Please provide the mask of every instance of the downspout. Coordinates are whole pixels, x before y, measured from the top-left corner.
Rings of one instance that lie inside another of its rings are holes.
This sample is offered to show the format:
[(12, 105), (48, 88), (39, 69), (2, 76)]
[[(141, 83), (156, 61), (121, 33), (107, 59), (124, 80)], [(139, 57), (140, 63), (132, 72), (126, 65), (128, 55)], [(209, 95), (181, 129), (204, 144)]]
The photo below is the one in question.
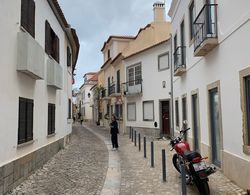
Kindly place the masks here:
[(172, 57), (173, 59), (172, 55), (173, 57), (172, 50), (172, 35), (170, 32), (170, 42), (171, 40), (170, 48), (171, 46), (170, 50), (171, 54), (170, 60), (171, 58), (170, 63), (170, 70), (171, 74), (170, 75), (171, 91), (170, 94), (171, 92), (171, 136), (174, 136), (174, 131), (175, 133), (174, 128), (174, 103), (173, 88), (173, 62)]

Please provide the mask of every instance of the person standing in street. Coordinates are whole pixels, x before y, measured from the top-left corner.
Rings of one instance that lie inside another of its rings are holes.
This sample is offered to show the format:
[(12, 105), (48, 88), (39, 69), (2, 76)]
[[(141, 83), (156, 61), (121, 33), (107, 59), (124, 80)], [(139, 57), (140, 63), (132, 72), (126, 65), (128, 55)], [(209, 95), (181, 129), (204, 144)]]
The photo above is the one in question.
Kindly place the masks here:
[(119, 134), (118, 123), (117, 123), (115, 115), (112, 115), (111, 120), (112, 120), (110, 124), (110, 129), (111, 127), (110, 131), (112, 144), (113, 150), (115, 149), (118, 150), (118, 135), (116, 134)]

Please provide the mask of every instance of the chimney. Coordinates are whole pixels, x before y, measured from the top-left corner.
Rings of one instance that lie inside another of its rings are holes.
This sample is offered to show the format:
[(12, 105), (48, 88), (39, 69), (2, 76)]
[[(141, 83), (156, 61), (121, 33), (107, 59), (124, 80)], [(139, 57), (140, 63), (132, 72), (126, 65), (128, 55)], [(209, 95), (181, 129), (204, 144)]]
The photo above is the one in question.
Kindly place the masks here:
[(153, 5), (154, 15), (154, 22), (165, 22), (165, 3), (161, 2), (157, 1), (159, 2), (155, 2)]

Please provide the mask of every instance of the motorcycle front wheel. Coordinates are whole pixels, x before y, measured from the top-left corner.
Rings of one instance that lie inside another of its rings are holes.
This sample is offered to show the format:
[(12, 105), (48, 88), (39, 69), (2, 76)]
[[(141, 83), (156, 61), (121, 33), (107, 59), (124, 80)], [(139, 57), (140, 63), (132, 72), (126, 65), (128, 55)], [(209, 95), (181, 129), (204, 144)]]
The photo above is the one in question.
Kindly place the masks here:
[(201, 195), (210, 195), (210, 191), (209, 186), (207, 181), (203, 180), (201, 181), (196, 181), (195, 183)]
[(180, 168), (180, 164), (179, 159), (177, 154), (174, 154), (172, 160), (172, 162), (176, 170), (180, 173), (181, 173)]

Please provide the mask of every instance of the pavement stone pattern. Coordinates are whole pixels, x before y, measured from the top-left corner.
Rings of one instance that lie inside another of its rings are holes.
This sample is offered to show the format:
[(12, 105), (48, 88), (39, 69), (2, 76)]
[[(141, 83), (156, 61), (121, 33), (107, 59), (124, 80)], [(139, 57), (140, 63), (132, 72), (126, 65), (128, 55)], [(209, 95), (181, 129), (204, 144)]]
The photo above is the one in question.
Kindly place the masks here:
[[(172, 156), (174, 152), (169, 151), (168, 145), (168, 141), (164, 140), (154, 140), (155, 154), (155, 164), (154, 168), (150, 168), (150, 143), (151, 139), (147, 137), (147, 158), (143, 158), (143, 141), (141, 144), (141, 151), (138, 150), (138, 140), (136, 148), (127, 135), (119, 134), (119, 147), (118, 151), (112, 151), (110, 147), (105, 146), (104, 142), (99, 139), (93, 134), (79, 125), (74, 127), (72, 142), (70, 146), (53, 157), (43, 168), (38, 170), (12, 192), (12, 194), (81, 194), (85, 195), (94, 194), (102, 194), (105, 181), (106, 174), (108, 170), (108, 159), (110, 155), (119, 155), (118, 162), (120, 165), (121, 178), (120, 185), (120, 195), (142, 195), (181, 194), (181, 179), (179, 174), (174, 168), (172, 164)], [(218, 171), (209, 177), (209, 184), (212, 195), (233, 195), (248, 194), (228, 180), (220, 171)], [(167, 182), (162, 182), (161, 167), (161, 150), (165, 148), (167, 161)], [(109, 129), (102, 127), (98, 127), (94, 125), (85, 124), (93, 131), (107, 140), (110, 139)], [(195, 186), (188, 185), (187, 190), (187, 194), (199, 194)], [(112, 193), (107, 193), (107, 195), (115, 195)], [(114, 177), (114, 183), (117, 182)]]
[(23, 194), (27, 195), (40, 194), (58, 195), (64, 194), (75, 195), (86, 194), (91, 195), (100, 194), (105, 180), (107, 170), (108, 158), (108, 151), (104, 143), (104, 142), (87, 130), (79, 126), (73, 127), (72, 140), (70, 144), (63, 150), (59, 152), (47, 163), (43, 167), (39, 169), (20, 185), (13, 190), (10, 194), (16, 195)]
[[(179, 173), (175, 169), (172, 164), (172, 155), (175, 153), (170, 151), (168, 145), (169, 141), (165, 140), (154, 140), (154, 147), (155, 155), (154, 168), (151, 168), (150, 153), (151, 155), (150, 147), (150, 143), (153, 139), (147, 137), (147, 159), (144, 158), (143, 149), (143, 135), (141, 135), (141, 150), (139, 153), (138, 144), (138, 135), (137, 138), (137, 146), (134, 146), (134, 142), (131, 142), (128, 134), (119, 134), (119, 151), (109, 151), (112, 152), (118, 152), (120, 156), (121, 182), (120, 191), (120, 195), (163, 195), (167, 194), (172, 195), (181, 194), (181, 179)], [(248, 194), (243, 190), (241, 189), (224, 176), (218, 169), (216, 173), (209, 176), (209, 182), (210, 190), (212, 195), (237, 195)], [(162, 166), (161, 161), (162, 149), (165, 149), (166, 153), (167, 175), (167, 182), (162, 182)], [(104, 136), (109, 136), (109, 129), (105, 129), (104, 127), (98, 127), (91, 125), (93, 126), (89, 126), (98, 133)], [(198, 195), (199, 193), (194, 185), (187, 185), (187, 194)]]

